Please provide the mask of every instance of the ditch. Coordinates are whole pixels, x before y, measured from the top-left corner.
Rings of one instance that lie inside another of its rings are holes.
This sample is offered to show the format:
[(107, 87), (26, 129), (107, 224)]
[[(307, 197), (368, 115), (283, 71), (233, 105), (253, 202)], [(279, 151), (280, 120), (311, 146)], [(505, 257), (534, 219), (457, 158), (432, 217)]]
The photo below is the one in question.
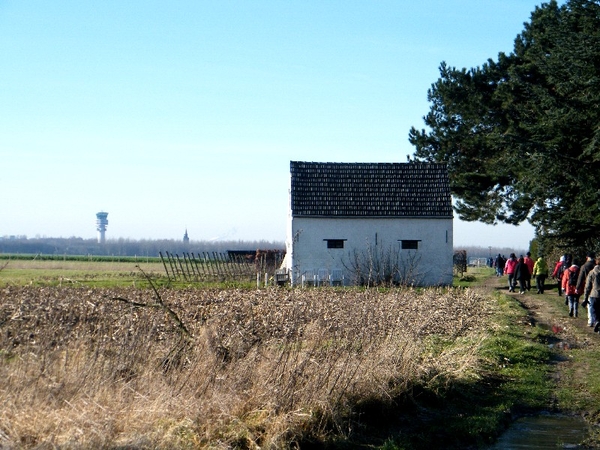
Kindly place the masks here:
[(578, 318), (569, 317), (563, 296), (558, 296), (556, 284), (551, 284), (544, 294), (536, 294), (535, 286), (526, 294), (509, 293), (506, 284), (506, 277), (491, 277), (484, 282), (490, 289), (512, 296), (527, 312), (528, 326), (546, 331), (550, 336), (547, 345), (552, 350), (554, 355), (551, 361), (554, 390), (551, 401), (552, 411), (531, 415), (526, 415), (517, 419), (489, 450), (521, 449), (592, 448), (600, 448), (600, 435), (599, 431), (600, 415), (599, 380), (600, 368), (600, 335), (596, 334), (587, 324), (587, 312), (582, 308)]
[(590, 426), (582, 417), (548, 413), (544, 413), (539, 415), (522, 417), (514, 422), (489, 450), (523, 450), (527, 449), (548, 450), (580, 448), (580, 444), (590, 437)]

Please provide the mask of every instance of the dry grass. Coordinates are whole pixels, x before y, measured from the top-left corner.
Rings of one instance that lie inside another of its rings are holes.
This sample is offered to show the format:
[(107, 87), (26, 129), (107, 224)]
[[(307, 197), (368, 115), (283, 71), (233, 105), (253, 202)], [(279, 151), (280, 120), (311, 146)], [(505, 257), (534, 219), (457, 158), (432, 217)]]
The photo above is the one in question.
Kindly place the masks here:
[(163, 308), (138, 307), (112, 299), (118, 297), (145, 304), (155, 304), (156, 296), (151, 290), (119, 289), (108, 290), (50, 287), (4, 287), (0, 293), (0, 448), (230, 448), (287, 447), (304, 438), (320, 438), (331, 433), (341, 436), (350, 433), (353, 410), (364, 401), (391, 403), (416, 384), (438, 383), (477, 376), (477, 345), (485, 335), (485, 318), (493, 311), (491, 302), (473, 290), (392, 290), (388, 292), (321, 289), (299, 290), (160, 290), (160, 298), (182, 321), (193, 336), (187, 337)]

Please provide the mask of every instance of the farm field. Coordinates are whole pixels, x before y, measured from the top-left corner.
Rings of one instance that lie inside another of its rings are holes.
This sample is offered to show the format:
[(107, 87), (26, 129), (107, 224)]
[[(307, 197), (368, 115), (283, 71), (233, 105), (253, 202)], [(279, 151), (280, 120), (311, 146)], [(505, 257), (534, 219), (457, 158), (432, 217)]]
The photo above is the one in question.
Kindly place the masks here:
[[(485, 287), (441, 289), (227, 288), (144, 286), (118, 283), (98, 287), (72, 282), (56, 283), (55, 274), (45, 273), (47, 284), (24, 282), (34, 270), (67, 271), (70, 267), (25, 268), (19, 283), (6, 278), (7, 265), (0, 274), (0, 448), (294, 448), (321, 446), (407, 448), (466, 448), (488, 444), (508, 424), (507, 409), (546, 407), (549, 390), (546, 362), (551, 358), (543, 329), (523, 340), (522, 310), (506, 300), (495, 299)], [(110, 281), (103, 271), (89, 268), (92, 275)], [(487, 276), (485, 270), (470, 281), (477, 285)], [(525, 366), (515, 355), (519, 352), (528, 354)], [(87, 273), (79, 265), (73, 274)]]
[(106, 286), (149, 286), (150, 279), (156, 284), (167, 284), (172, 287), (193, 285), (213, 286), (236, 285), (255, 286), (257, 281), (256, 270), (260, 273), (259, 281), (264, 285), (265, 272), (273, 276), (277, 266), (268, 261), (249, 262), (239, 257), (231, 259), (225, 254), (215, 252), (211, 254), (192, 256), (188, 254), (180, 256), (166, 254), (164, 258), (122, 257), (92, 257), (88, 260), (83, 256), (44, 256), (38, 259), (35, 255), (0, 255), (0, 283), (24, 285), (59, 285), (68, 284), (97, 287)]
[(161, 262), (145, 262), (142, 258), (138, 261), (125, 262), (101, 261), (87, 261), (67, 259), (59, 260), (9, 259), (11, 260), (0, 260), (0, 284), (27, 285), (86, 285), (90, 286), (99, 285), (125, 285), (129, 286), (145, 278), (140, 269), (149, 275), (156, 277), (164, 276), (165, 270)]

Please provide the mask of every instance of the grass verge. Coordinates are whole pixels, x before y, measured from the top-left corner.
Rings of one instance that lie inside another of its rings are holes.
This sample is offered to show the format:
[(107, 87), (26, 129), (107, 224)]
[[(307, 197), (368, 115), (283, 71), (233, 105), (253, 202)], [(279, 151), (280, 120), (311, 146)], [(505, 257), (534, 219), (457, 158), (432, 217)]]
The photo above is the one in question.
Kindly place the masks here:
[(519, 415), (536, 411), (552, 409), (553, 382), (549, 363), (554, 356), (548, 344), (552, 338), (551, 333), (542, 329), (529, 327), (525, 310), (510, 297), (499, 294), (495, 296), (500, 309), (489, 320), (489, 334), (481, 343), (478, 353), (480, 360), (477, 372), (472, 379), (453, 382), (441, 379), (421, 385), (412, 396), (414, 417), (412, 429), (399, 431), (397, 435), (389, 438), (384, 447), (389, 450), (396, 449), (479, 448), (492, 444), (497, 437)]

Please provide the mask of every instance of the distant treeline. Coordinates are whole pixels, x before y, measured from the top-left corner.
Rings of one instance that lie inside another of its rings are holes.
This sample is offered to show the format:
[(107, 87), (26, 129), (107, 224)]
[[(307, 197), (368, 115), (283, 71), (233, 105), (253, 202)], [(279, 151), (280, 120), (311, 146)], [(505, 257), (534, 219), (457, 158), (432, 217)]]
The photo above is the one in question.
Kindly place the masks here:
[(15, 254), (37, 255), (41, 256), (46, 255), (82, 255), (87, 257), (92, 256), (149, 257), (159, 257), (159, 252), (182, 253), (192, 253), (200, 254), (204, 252), (210, 253), (215, 252), (222, 253), (228, 250), (244, 250), (255, 251), (259, 249), (266, 250), (282, 250), (286, 248), (284, 242), (259, 240), (255, 241), (191, 241), (187, 244), (177, 240), (139, 240), (121, 239), (107, 240), (104, 244), (100, 244), (94, 239), (87, 239), (73, 237), (69, 238), (0, 239), (0, 254)]
[[(467, 254), (467, 258), (482, 258), (495, 257), (500, 254), (507, 256), (514, 252), (517, 256), (521, 255), (525, 255), (528, 250), (523, 248), (513, 247), (491, 247), (465, 246), (459, 247), (455, 246), (455, 250), (465, 250)], [(537, 258), (537, 254), (532, 255)]]
[[(0, 261), (17, 260), (57, 261), (74, 261), (97, 262), (115, 262), (124, 263), (128, 262), (133, 263), (162, 263), (161, 257), (121, 256), (93, 255), (42, 254), (40, 253), (33, 254), (23, 253), (0, 253)], [(3, 266), (0, 263), (0, 268)]]
[[(99, 244), (96, 239), (85, 239), (74, 237), (68, 238), (34, 238), (0, 239), (0, 254), (15, 254), (38, 255), (82, 255), (87, 257), (91, 256), (154, 257), (159, 258), (159, 252), (169, 252), (173, 254), (193, 253), (197, 254), (218, 252), (223, 253), (229, 250), (285, 250), (285, 243), (281, 241), (267, 241), (263, 240), (251, 241), (224, 241), (190, 241), (187, 245), (179, 240), (142, 240), (120, 239), (108, 240), (103, 244)], [(518, 248), (478, 247), (474, 246), (460, 247), (455, 246), (455, 250), (466, 250), (468, 258), (475, 257), (479, 258), (495, 256), (499, 253), (507, 256), (511, 253), (524, 254), (528, 250)]]

